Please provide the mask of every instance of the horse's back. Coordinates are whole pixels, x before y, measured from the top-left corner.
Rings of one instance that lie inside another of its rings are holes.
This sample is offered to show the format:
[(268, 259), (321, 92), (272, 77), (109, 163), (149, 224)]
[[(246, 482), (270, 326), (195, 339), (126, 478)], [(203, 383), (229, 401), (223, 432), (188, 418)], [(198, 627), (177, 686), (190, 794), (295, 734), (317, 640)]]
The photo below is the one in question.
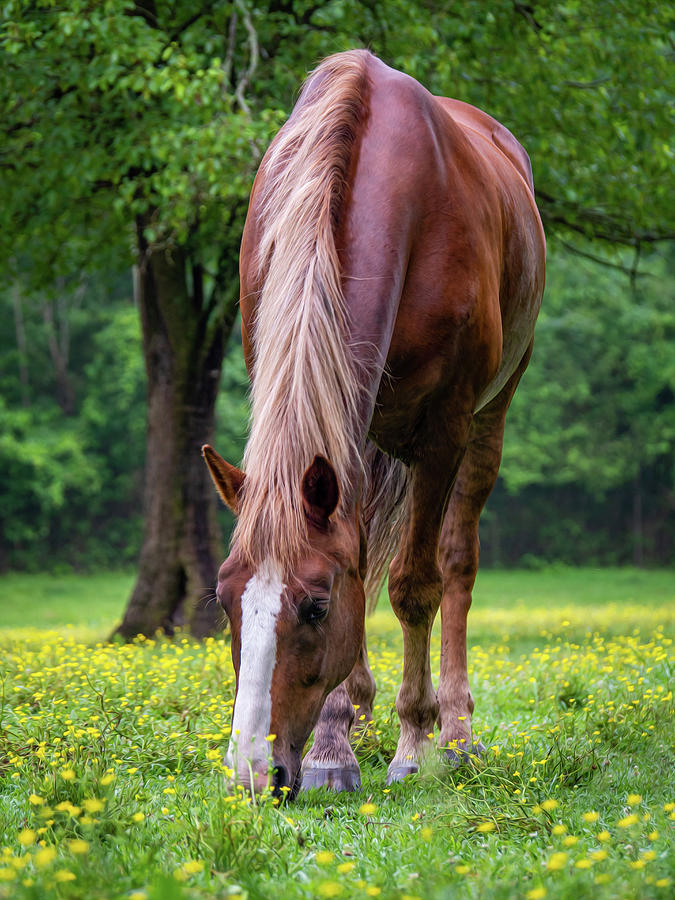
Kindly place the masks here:
[(534, 201), (528, 156), (504, 126), (466, 104), (435, 98), (421, 84), (371, 57), (369, 111), (360, 140), (341, 238), (346, 293), (357, 327), (357, 339), (388, 346), (386, 365), (388, 376), (381, 382), (373, 431), (381, 445), (406, 457), (410, 451), (394, 443), (415, 441), (421, 416), (444, 398), (465, 396), (476, 410), (498, 392), (519, 363), (529, 345), (543, 286), (544, 235)]

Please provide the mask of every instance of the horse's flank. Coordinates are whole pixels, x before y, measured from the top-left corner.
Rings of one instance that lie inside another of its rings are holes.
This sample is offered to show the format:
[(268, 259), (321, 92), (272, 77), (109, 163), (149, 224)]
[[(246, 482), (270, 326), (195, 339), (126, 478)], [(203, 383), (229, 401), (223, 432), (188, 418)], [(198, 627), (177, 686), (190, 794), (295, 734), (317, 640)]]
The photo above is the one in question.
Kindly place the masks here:
[(307, 547), (307, 526), (299, 487), (303, 474), (317, 453), (333, 464), (341, 491), (341, 505), (354, 495), (361, 451), (357, 435), (357, 411), (360, 399), (357, 364), (348, 341), (348, 324), (334, 234), (344, 192), (352, 151), (367, 104), (366, 52), (356, 51), (327, 59), (310, 75), (295, 111), (272, 145), (261, 166), (256, 190), (258, 295), (252, 339), (253, 360), (264, 360), (264, 365), (253, 364), (251, 430), (244, 458), (246, 478), (234, 540), (243, 556), (256, 566), (268, 557), (287, 572)]

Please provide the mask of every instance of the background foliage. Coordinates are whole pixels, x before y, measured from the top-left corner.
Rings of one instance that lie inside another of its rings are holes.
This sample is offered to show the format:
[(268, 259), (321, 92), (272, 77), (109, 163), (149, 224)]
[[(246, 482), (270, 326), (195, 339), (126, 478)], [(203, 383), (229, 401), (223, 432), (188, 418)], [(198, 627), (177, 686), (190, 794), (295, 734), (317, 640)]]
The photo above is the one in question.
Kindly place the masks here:
[[(0, 264), (3, 274), (0, 296), (0, 567), (103, 566), (133, 561), (139, 548), (143, 474), (144, 370), (129, 268), (134, 259), (133, 225), (141, 220), (150, 247), (183, 248), (213, 295), (213, 316), (227, 315), (236, 297), (236, 252), (251, 179), (265, 145), (290, 109), (306, 70), (329, 52), (364, 44), (432, 89), (482, 106), (510, 127), (530, 152), (550, 249), (549, 282), (532, 364), (510, 411), (502, 476), (489, 505), (483, 528), (484, 559), (493, 563), (545, 560), (672, 563), (675, 532), (675, 367), (674, 258), (668, 242), (675, 234), (672, 192), (673, 9), (647, 2), (467, 2), (450, 4), (397, 0), (383, 5), (357, 0), (180, 3), (9, 1), (3, 8), (0, 35), (0, 192)], [(245, 377), (235, 329), (230, 341), (219, 402), (218, 446), (229, 459), (240, 458), (246, 427)], [(572, 249), (620, 268), (601, 266)]]

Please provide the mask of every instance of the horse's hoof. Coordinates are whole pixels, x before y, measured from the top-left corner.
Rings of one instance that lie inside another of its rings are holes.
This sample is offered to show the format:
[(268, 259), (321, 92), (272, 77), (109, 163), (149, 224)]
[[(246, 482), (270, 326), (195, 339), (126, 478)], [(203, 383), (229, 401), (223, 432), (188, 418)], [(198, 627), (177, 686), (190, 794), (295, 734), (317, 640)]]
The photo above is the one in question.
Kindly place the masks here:
[(485, 751), (485, 747), (482, 742), (478, 742), (467, 749), (463, 748), (446, 748), (443, 752), (443, 756), (446, 762), (453, 768), (458, 768), (471, 762), (472, 758), (481, 756)]
[(389, 768), (386, 781), (387, 785), (391, 785), (392, 783), (399, 782), (410, 775), (417, 773), (419, 769), (418, 765), (414, 764), (405, 764), (403, 765), (391, 765)]
[(361, 783), (359, 766), (331, 767), (318, 767), (312, 766), (303, 770), (301, 790), (305, 791), (316, 788), (324, 788), (338, 792), (343, 791), (352, 792), (358, 789)]

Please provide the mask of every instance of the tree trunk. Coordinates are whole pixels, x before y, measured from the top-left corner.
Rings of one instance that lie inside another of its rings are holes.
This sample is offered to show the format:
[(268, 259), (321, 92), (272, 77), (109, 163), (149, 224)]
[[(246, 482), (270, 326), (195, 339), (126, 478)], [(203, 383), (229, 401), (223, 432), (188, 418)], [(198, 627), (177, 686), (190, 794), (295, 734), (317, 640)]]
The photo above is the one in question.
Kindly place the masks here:
[[(194, 636), (203, 637), (222, 629), (225, 619), (213, 596), (221, 550), (215, 512), (216, 495), (201, 456), (201, 446), (213, 440), (215, 406), (229, 321), (214, 319), (213, 304), (205, 304), (201, 269), (180, 248), (149, 250), (138, 225), (140, 264), (135, 282), (142, 324), (148, 391), (147, 450), (145, 476), (145, 529), (137, 580), (117, 634), (128, 639), (140, 633), (150, 635), (161, 629), (170, 634), (176, 626), (185, 626)], [(192, 275), (192, 291), (188, 287), (188, 274)]]
[(635, 566), (640, 567), (644, 566), (644, 531), (641, 474), (639, 467), (633, 483), (633, 562)]
[(30, 405), (30, 386), (27, 345), (23, 315), (23, 309), (22, 298), (18, 281), (15, 281), (11, 292), (12, 296), (19, 367), (22, 406), (27, 409)]

